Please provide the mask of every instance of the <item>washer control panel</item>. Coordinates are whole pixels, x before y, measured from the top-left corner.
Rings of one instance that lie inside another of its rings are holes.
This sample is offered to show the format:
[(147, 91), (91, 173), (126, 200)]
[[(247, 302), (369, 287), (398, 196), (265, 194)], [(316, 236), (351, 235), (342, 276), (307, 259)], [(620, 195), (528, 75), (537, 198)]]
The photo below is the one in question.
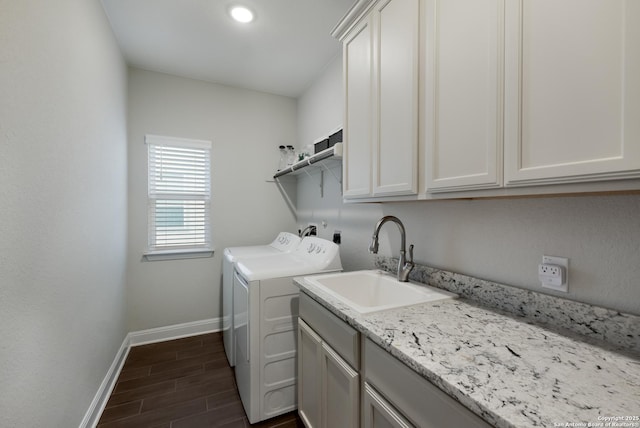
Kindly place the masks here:
[(308, 254), (317, 254), (326, 253), (327, 249), (324, 245), (310, 242), (307, 246), (306, 250)]
[(335, 263), (340, 260), (339, 253), (339, 246), (333, 242), (320, 238), (312, 236), (304, 237), (294, 253), (298, 256), (313, 264), (326, 265)]
[(291, 251), (295, 249), (301, 241), (301, 238), (294, 234), (287, 232), (281, 232), (270, 245), (273, 247), (278, 249), (284, 252)]

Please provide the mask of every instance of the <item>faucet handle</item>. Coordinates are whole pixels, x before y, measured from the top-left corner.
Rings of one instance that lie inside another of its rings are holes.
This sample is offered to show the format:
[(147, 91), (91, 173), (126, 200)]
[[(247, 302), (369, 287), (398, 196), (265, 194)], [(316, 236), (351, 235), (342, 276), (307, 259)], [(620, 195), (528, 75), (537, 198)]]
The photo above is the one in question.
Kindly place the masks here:
[(414, 246), (412, 243), (409, 247), (409, 251), (408, 260), (406, 260), (410, 263), (413, 263), (413, 250)]

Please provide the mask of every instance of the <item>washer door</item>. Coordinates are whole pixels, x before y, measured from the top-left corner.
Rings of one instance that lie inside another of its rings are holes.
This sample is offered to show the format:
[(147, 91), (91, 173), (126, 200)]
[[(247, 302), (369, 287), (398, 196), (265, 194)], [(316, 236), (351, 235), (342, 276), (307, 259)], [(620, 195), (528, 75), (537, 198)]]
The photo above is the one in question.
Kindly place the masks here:
[[(254, 379), (251, 360), (250, 325), (251, 321), (249, 312), (250, 306), (250, 296), (248, 283), (235, 271), (233, 279), (233, 287), (234, 295), (233, 299), (234, 311), (235, 351), (235, 372), (236, 382), (241, 400), (246, 413), (251, 423), (257, 422), (259, 412), (258, 385), (253, 384)], [(253, 350), (254, 355), (259, 355), (259, 350)]]

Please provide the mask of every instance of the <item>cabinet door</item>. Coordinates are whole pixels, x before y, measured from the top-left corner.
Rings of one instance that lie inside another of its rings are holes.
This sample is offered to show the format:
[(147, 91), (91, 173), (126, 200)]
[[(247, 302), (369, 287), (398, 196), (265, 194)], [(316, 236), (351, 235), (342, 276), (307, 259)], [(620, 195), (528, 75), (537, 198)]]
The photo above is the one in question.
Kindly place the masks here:
[(374, 97), (377, 110), (375, 117), (373, 133), (373, 196), (417, 194), (418, 138), (418, 84), (419, 62), (418, 58), (419, 26), (419, 0), (384, 0), (376, 4), (373, 14), (374, 24)]
[(602, 180), (640, 176), (640, 57), (640, 3), (636, 0), (515, 0), (506, 2), (505, 97), (505, 179), (507, 185), (522, 185)]
[(364, 422), (363, 428), (412, 428), (412, 425), (402, 416), (367, 383), (365, 381), (364, 386), (363, 408)]
[(372, 95), (372, 33), (371, 20), (367, 18), (353, 29), (343, 41), (343, 61), (345, 85), (345, 117), (343, 159), (343, 197), (348, 198), (367, 197), (371, 195), (371, 156), (373, 100)]
[(319, 428), (321, 425), (321, 391), (322, 386), (321, 377), (321, 372), (322, 346), (320, 337), (301, 319), (299, 319), (298, 328), (298, 408), (298, 412), (306, 427), (309, 428)]
[(325, 343), (322, 343), (322, 414), (321, 419), (323, 428), (358, 428), (359, 424), (359, 376), (338, 354)]
[(425, 165), (427, 192), (463, 190), (498, 187), (502, 185), (503, 118), (504, 20), (504, 0), (425, 0), (425, 104), (424, 136), (426, 144)]

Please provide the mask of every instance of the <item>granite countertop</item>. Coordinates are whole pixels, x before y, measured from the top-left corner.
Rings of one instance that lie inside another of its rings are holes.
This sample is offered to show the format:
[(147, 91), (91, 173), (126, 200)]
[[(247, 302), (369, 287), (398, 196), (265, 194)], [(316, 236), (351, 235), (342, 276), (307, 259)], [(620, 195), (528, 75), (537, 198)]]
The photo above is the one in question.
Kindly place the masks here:
[(580, 336), (560, 333), (552, 329), (531, 323), (502, 311), (481, 306), (468, 299), (461, 298), (417, 305), (367, 314), (360, 314), (312, 284), (296, 278), (299, 287), (326, 308), (492, 425), (499, 427), (623, 426), (640, 428), (640, 359), (635, 352), (623, 352), (611, 346), (581, 340)]

